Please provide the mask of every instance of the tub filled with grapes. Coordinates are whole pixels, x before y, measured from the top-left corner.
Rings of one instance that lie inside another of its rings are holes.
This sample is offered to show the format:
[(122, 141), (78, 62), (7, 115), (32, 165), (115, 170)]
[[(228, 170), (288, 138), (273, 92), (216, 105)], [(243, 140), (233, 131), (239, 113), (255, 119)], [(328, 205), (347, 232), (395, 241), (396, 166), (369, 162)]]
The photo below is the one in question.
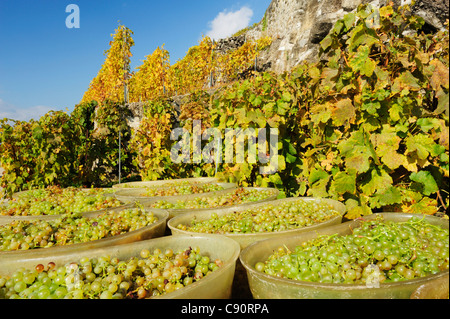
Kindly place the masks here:
[(67, 250), (74, 251), (127, 243), (157, 237), (164, 236), (168, 216), (168, 212), (155, 212), (130, 205), (101, 212), (85, 213), (72, 213), (60, 215), (48, 216), (52, 219), (41, 219), (37, 217), (33, 220), (15, 220), (0, 226), (0, 255), (2, 259), (5, 255), (17, 256), (39, 256)]
[(75, 213), (94, 212), (119, 207), (124, 205), (124, 203), (112, 196), (113, 189), (93, 188), (76, 188), (74, 187), (62, 188), (58, 186), (50, 186), (46, 188), (24, 191), (13, 194), (12, 199), (7, 200), (0, 204), (0, 224), (4, 222), (8, 222), (12, 220), (28, 220), (33, 219), (37, 216), (41, 216), (60, 215), (70, 213)]
[(133, 189), (137, 188), (156, 187), (163, 187), (175, 185), (178, 183), (184, 183), (186, 182), (191, 184), (208, 183), (218, 183), (223, 182), (219, 178), (211, 177), (195, 177), (193, 178), (169, 179), (167, 180), (143, 181), (127, 182), (113, 185), (112, 188), (117, 190), (120, 189)]
[(239, 245), (232, 240), (224, 237), (203, 236), (175, 238), (171, 236), (164, 237), (127, 244), (77, 252), (61, 252), (48, 257), (13, 259), (8, 257), (0, 259), (0, 298), (13, 299), (145, 299), (151, 298), (216, 299), (225, 299), (230, 297), (235, 264), (239, 254)]
[(444, 280), (448, 293), (449, 267), (449, 221), (439, 217), (415, 214), (391, 213), (371, 214), (360, 219), (302, 234), (261, 241), (248, 246), (241, 252), (240, 260), (247, 271), (250, 287), (254, 298), (283, 299), (291, 298), (304, 299), (310, 298), (329, 299), (339, 298), (354, 299), (385, 299), (410, 298), (419, 287), (431, 282)]
[(196, 211), (177, 216), (168, 221), (168, 225), (173, 235), (202, 233), (221, 234), (236, 240), (240, 245), (242, 249), (254, 242), (275, 236), (291, 234), (315, 229), (319, 227), (325, 227), (341, 223), (342, 217), (345, 212), (345, 204), (330, 199), (306, 198), (297, 197), (281, 199), (238, 207), (233, 207), (217, 210), (212, 209), (198, 212)]
[(202, 182), (194, 180), (179, 180), (181, 181), (172, 180), (162, 184), (151, 185), (129, 189), (119, 190), (115, 192), (115, 197), (120, 200), (127, 203), (138, 201), (143, 201), (151, 199), (163, 199), (181, 196), (194, 196), (199, 194), (222, 191), (222, 190), (233, 189), (238, 186), (234, 183), (206, 182)]
[(181, 196), (177, 198), (151, 200), (142, 204), (145, 208), (165, 210), (169, 211), (169, 219), (173, 218), (173, 217), (195, 211), (196, 212), (205, 211), (213, 209), (218, 209), (254, 204), (252, 203), (264, 202), (276, 199), (279, 193), (277, 189), (273, 188), (253, 187), (238, 187), (240, 188), (228, 189), (208, 194)]
[[(308, 198), (287, 198), (239, 207), (232, 207), (225, 209), (185, 213), (169, 220), (168, 225), (173, 235), (182, 235), (204, 233), (224, 235), (238, 242), (242, 250), (252, 243), (265, 239), (304, 232), (341, 223), (342, 217), (345, 212), (345, 204), (330, 199)], [(250, 299), (251, 295), (245, 269), (238, 261), (235, 276), (233, 293), (234, 297), (241, 299)]]

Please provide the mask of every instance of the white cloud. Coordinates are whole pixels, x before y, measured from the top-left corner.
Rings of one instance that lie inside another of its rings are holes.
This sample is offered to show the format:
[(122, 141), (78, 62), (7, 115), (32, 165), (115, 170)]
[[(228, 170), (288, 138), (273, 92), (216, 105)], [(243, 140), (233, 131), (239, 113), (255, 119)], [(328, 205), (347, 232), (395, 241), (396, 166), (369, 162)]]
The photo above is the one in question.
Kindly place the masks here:
[(219, 13), (214, 20), (210, 22), (210, 30), (205, 34), (212, 39), (216, 40), (228, 37), (240, 30), (248, 26), (253, 15), (253, 10), (245, 6), (237, 11), (231, 12), (224, 11)]
[(39, 120), (39, 118), (51, 110), (53, 108), (46, 106), (40, 105), (34, 106), (27, 108), (18, 108), (11, 104), (4, 101), (0, 99), (0, 119), (7, 118), (22, 121), (28, 121), (31, 119)]

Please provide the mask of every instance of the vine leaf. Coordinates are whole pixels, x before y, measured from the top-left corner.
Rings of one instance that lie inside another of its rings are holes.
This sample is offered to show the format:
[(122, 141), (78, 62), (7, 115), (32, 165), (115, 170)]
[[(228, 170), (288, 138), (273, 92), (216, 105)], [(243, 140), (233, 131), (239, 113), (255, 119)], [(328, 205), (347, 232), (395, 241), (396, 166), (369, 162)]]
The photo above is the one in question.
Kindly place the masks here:
[(394, 204), (398, 204), (402, 202), (402, 194), (399, 189), (393, 186), (389, 186), (384, 192), (376, 192), (373, 197), (370, 198), (369, 201), (373, 207), (379, 208), (385, 206), (393, 205)]
[(308, 191), (309, 194), (313, 196), (320, 197), (326, 197), (327, 195), (326, 187), (327, 187), (329, 179), (330, 179), (330, 175), (322, 169), (313, 168), (310, 173), (308, 180), (310, 187)]
[(422, 193), (427, 196), (437, 192), (439, 188), (434, 178), (430, 172), (428, 171), (420, 170), (422, 171), (411, 173), (410, 177), (411, 181), (413, 181), (418, 183), (422, 185)]
[(419, 201), (402, 205), (402, 210), (404, 213), (421, 214), (432, 215), (436, 214), (438, 205), (436, 200), (432, 198), (428, 197), (424, 197), (419, 200)]
[(398, 93), (404, 90), (404, 89), (411, 90), (419, 90), (421, 87), (418, 82), (418, 79), (412, 75), (412, 73), (408, 71), (405, 71), (399, 76), (394, 80), (392, 87), (392, 94)]
[(256, 124), (261, 128), (265, 128), (266, 126), (266, 119), (263, 115), (262, 117), (260, 112), (252, 111), (248, 111), (246, 116), (248, 121)]
[(439, 90), (441, 91), (437, 92), (436, 97), (438, 100), (438, 104), (435, 111), (434, 112), (435, 114), (439, 114), (443, 112), (445, 112), (445, 114), (448, 118), (449, 114), (449, 93), (445, 93), (444, 90)]
[(407, 154), (411, 153), (416, 152), (419, 159), (425, 160), (428, 156), (434, 144), (435, 144), (432, 138), (424, 134), (417, 134), (415, 135), (406, 137)]
[(356, 131), (351, 134), (350, 138), (341, 142), (338, 146), (338, 148), (343, 156), (345, 157), (345, 163), (347, 168), (354, 169), (359, 173), (363, 173), (370, 169), (370, 159), (372, 156), (372, 152), (365, 142), (364, 132), (360, 131)]
[(369, 215), (373, 212), (372, 211), (369, 206), (365, 205), (358, 205), (351, 208), (349, 208), (345, 216), (346, 218), (350, 219), (354, 219), (362, 216)]
[(449, 88), (449, 69), (441, 62), (437, 59), (433, 59), (429, 64), (434, 66), (434, 70), (430, 80), (430, 84), (434, 90), (438, 92), (440, 90), (442, 90), (441, 86), (447, 89)]
[(420, 126), (421, 130), (426, 133), (432, 129), (438, 127), (439, 125), (439, 120), (435, 118), (419, 118), (416, 123)]
[(347, 192), (353, 194), (355, 193), (356, 189), (356, 176), (354, 175), (350, 175), (349, 173), (345, 172), (338, 172), (334, 177), (332, 183), (331, 182), (331, 187), (335, 192), (339, 194), (343, 194)]
[(395, 128), (385, 125), (382, 130), (379, 134), (373, 134), (370, 138), (375, 148), (376, 153), (383, 163), (389, 168), (393, 170), (406, 163), (406, 158), (404, 155), (397, 152), (398, 151), (401, 139), (396, 133)]
[(317, 124), (322, 123), (326, 123), (331, 118), (332, 112), (331, 110), (330, 103), (328, 102), (324, 104), (317, 104), (311, 107), (311, 121)]
[(330, 106), (333, 121), (336, 125), (337, 126), (341, 126), (348, 122), (349, 124), (353, 124), (354, 123), (356, 114), (355, 113), (355, 108), (353, 105), (352, 101), (348, 98), (340, 100), (337, 103)]
[(369, 176), (367, 178), (360, 186), (364, 194), (369, 196), (375, 193), (380, 193), (384, 192), (387, 188), (391, 187), (393, 183), (393, 179), (385, 170), (379, 169), (372, 169)]
[(355, 72), (359, 71), (362, 74), (368, 77), (372, 76), (376, 66), (376, 63), (370, 57), (369, 59), (370, 49), (368, 45), (364, 45), (360, 47), (359, 47), (356, 53), (350, 57), (349, 62), (348, 62), (350, 66)]

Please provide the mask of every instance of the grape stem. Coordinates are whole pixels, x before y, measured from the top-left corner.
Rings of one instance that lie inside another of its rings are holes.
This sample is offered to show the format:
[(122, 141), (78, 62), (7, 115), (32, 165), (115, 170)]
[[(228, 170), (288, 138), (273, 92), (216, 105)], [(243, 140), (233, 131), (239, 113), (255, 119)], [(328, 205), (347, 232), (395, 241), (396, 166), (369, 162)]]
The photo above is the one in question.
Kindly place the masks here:
[(408, 262), (410, 263), (416, 259), (417, 258), (416, 249), (414, 248), (412, 248), (413, 254), (411, 258), (410, 258)]

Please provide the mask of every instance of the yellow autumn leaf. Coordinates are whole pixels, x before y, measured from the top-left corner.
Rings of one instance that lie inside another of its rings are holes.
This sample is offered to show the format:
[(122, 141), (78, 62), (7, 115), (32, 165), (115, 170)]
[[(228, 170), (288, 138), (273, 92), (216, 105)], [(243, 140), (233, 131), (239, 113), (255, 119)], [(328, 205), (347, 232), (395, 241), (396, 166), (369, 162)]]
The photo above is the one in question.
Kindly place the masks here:
[(372, 214), (370, 207), (363, 205), (365, 206), (356, 206), (348, 210), (346, 214), (345, 215), (346, 218), (351, 219), (355, 219), (364, 216)]

